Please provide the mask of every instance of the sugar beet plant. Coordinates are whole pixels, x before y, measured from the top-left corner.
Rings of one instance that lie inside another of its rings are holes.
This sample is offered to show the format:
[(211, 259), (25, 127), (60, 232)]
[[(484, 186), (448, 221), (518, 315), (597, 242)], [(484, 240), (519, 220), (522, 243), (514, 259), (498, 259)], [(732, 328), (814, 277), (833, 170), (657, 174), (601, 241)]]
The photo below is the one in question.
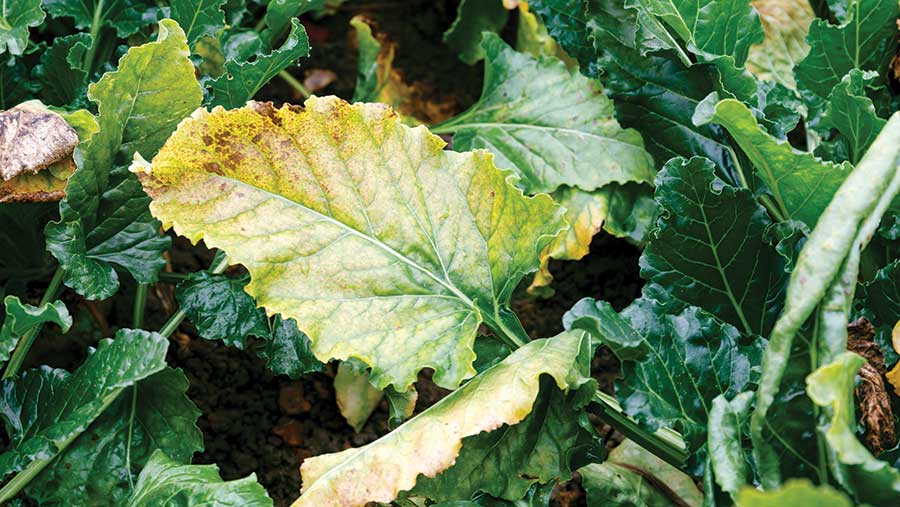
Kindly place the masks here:
[[(0, 18), (0, 202), (4, 247), (0, 275), (6, 297), (0, 351), (5, 362), (0, 407), (9, 442), (0, 459), (0, 502), (18, 505), (267, 506), (274, 503), (253, 477), (223, 482), (214, 466), (191, 464), (203, 444), (185, 374), (166, 365), (167, 339), (187, 317), (200, 335), (261, 356), (274, 373), (296, 378), (338, 362), (335, 387), (342, 414), (358, 429), (385, 398), (393, 430), (369, 445), (305, 459), (296, 506), (548, 506), (554, 487), (578, 474), (590, 506), (780, 505), (900, 505), (900, 452), (895, 435), (900, 343), (900, 268), (898, 264), (900, 117), (895, 114), (898, 3), (886, 0), (701, 0), (555, 0), (463, 2), (443, 39), (465, 63), (485, 65), (482, 95), (468, 110), (438, 124), (424, 125), (409, 108), (409, 88), (392, 66), (396, 49), (361, 16), (353, 20), (360, 66), (353, 101), (309, 95), (301, 107), (252, 101), (257, 92), (278, 74), (303, 95), (309, 94), (285, 69), (310, 52), (306, 32), (296, 16), (320, 15), (340, 2), (129, 1), (5, 0)], [(642, 295), (621, 311), (587, 296), (564, 315), (564, 332), (554, 337), (529, 337), (510, 305), (520, 284), (534, 297), (554, 297), (550, 260), (579, 260), (597, 233), (611, 234), (641, 246)], [(26, 364), (26, 355), (44, 327), (67, 331), (74, 321), (60, 295), (64, 286), (84, 301), (123, 299), (133, 306), (132, 327), (98, 341), (74, 371)], [(178, 309), (159, 330), (143, 330), (145, 301), (163, 272), (178, 279)], [(173, 234), (218, 250), (209, 270), (172, 275), (165, 266)], [(611, 349), (622, 365), (613, 396), (599, 391), (590, 362), (600, 347)], [(426, 367), (450, 394), (416, 414), (416, 379)], [(629, 438), (609, 453), (591, 422), (591, 412)], [(12, 202), (59, 200), (58, 213), (42, 230), (29, 205)], [(47, 286), (36, 307), (25, 302), (24, 288)], [(44, 245), (59, 266), (49, 271), (36, 264)], [(224, 271), (241, 264), (247, 277)]]

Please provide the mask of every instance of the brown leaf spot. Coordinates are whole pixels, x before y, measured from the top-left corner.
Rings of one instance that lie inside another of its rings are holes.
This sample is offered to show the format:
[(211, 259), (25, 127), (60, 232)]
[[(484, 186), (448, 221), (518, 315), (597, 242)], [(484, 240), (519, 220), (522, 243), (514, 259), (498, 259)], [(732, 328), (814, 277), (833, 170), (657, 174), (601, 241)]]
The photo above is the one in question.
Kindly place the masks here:
[(883, 353), (874, 340), (874, 327), (866, 318), (861, 318), (848, 325), (848, 341), (847, 348), (865, 358), (867, 362), (858, 373), (862, 381), (856, 388), (856, 392), (861, 418), (866, 427), (865, 443), (871, 452), (877, 456), (886, 448), (892, 448), (896, 443), (893, 416), (889, 397), (885, 387), (883, 376), (885, 372)]
[(7, 182), (22, 173), (29, 172), (35, 173), (71, 156), (78, 143), (78, 136), (74, 129), (59, 115), (36, 105), (26, 103), (4, 112), (0, 113), (0, 177)]
[(207, 172), (214, 173), (221, 176), (224, 176), (224, 172), (220, 166), (217, 162), (207, 162), (203, 164), (203, 169)]

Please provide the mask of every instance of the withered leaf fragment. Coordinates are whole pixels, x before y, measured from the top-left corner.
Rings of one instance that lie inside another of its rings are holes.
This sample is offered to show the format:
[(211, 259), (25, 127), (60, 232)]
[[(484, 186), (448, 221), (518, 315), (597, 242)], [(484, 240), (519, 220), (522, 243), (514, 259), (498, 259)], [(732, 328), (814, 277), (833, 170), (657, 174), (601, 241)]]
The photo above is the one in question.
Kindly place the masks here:
[(874, 328), (870, 322), (863, 317), (848, 325), (848, 337), (847, 348), (865, 358), (866, 362), (859, 371), (861, 381), (856, 387), (856, 394), (861, 418), (867, 429), (865, 437), (866, 447), (876, 456), (885, 449), (893, 447), (896, 443), (892, 410), (883, 377), (885, 370), (883, 354), (874, 340)]
[(8, 181), (23, 173), (35, 173), (71, 156), (78, 143), (78, 133), (59, 115), (47, 109), (37, 102), (26, 102), (0, 114), (0, 176), (4, 181)]

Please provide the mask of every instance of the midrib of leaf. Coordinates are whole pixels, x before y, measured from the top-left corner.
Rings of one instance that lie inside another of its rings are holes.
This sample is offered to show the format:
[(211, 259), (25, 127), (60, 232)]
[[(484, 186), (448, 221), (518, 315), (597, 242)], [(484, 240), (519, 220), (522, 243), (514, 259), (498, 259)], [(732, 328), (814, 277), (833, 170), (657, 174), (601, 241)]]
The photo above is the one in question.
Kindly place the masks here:
[(536, 125), (524, 123), (494, 122), (487, 123), (483, 122), (466, 123), (462, 122), (451, 126), (437, 127), (431, 130), (436, 133), (452, 133), (465, 128), (500, 128), (509, 130), (516, 129), (528, 129), (557, 132), (598, 139), (624, 145), (633, 148), (638, 148), (633, 144), (624, 142), (614, 138), (601, 136), (596, 134), (575, 129), (560, 127), (553, 127), (541, 125)]

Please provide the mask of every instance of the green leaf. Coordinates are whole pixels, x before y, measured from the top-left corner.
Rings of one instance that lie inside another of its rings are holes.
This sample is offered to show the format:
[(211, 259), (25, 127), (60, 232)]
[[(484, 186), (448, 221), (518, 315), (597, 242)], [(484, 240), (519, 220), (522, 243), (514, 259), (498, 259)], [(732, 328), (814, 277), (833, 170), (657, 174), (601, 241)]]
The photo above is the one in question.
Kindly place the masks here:
[(766, 241), (766, 232), (771, 223), (766, 212), (747, 190), (731, 187), (715, 176), (712, 162), (702, 158), (687, 160), (676, 158), (667, 163), (656, 179), (656, 199), (660, 207), (660, 217), (640, 261), (642, 277), (664, 288), (670, 297), (705, 309), (748, 335), (768, 333), (780, 310), (780, 298), (786, 278), (780, 256)]
[[(900, 179), (896, 172), (900, 143), (900, 116), (894, 114), (855, 170), (849, 174), (822, 215), (800, 254), (788, 285), (784, 310), (773, 328), (765, 353), (757, 397), (757, 406), (751, 418), (751, 433), (756, 461), (763, 485), (770, 489), (780, 484), (779, 457), (763, 437), (763, 431), (769, 423), (767, 413), (779, 390), (793, 350), (794, 337), (824, 299), (826, 304), (822, 306), (826, 311), (837, 305), (839, 313), (829, 327), (839, 336), (832, 343), (821, 342), (818, 347), (826, 346), (824, 358), (846, 348), (846, 323), (856, 275), (845, 273), (845, 265), (853, 266), (853, 257), (858, 267), (859, 253), (874, 233), (883, 214), (900, 189)], [(833, 303), (832, 296), (848, 300)]]
[(157, 21), (157, 17), (153, 11), (154, 7), (142, 0), (43, 0), (43, 4), (49, 14), (54, 18), (69, 17), (73, 19), (75, 28), (82, 30), (98, 30), (104, 26), (109, 26), (115, 29), (118, 36), (122, 38), (126, 38), (136, 33), (146, 26)]
[(765, 41), (750, 47), (746, 68), (759, 79), (775, 81), (791, 89), (796, 88), (793, 72), (794, 67), (807, 55), (809, 48), (806, 39), (810, 25), (815, 16), (807, 0), (756, 0), (751, 3), (758, 12), (765, 34)]
[[(380, 102), (398, 108), (401, 112), (408, 109), (410, 97), (412, 90), (393, 67), (396, 50), (396, 44), (390, 41), (381, 41), (373, 35), (372, 28), (364, 16), (360, 15), (351, 19), (350, 23), (355, 28), (359, 55), (356, 86), (353, 97), (352, 102)], [(414, 125), (416, 121), (407, 116), (406, 122)]]
[(485, 57), (481, 42), (483, 32), (498, 34), (506, 24), (509, 14), (501, 0), (462, 0), (459, 4), (456, 18), (450, 27), (443, 35), (443, 40), (452, 50), (456, 52), (461, 60), (470, 65), (475, 63)]
[[(616, 384), (616, 395), (626, 414), (634, 417), (652, 432), (668, 426), (681, 432), (691, 453), (687, 469), (695, 473), (701, 471), (706, 459), (707, 427), (712, 400), (721, 394), (730, 398), (754, 384), (764, 342), (761, 338), (746, 342), (734, 327), (722, 323), (705, 311), (691, 306), (677, 314), (667, 315), (658, 302), (641, 297), (620, 313), (623, 319), (596, 326), (601, 332), (592, 338), (610, 346), (614, 351), (622, 351), (622, 379)], [(576, 308), (588, 306), (593, 300), (582, 300)], [(591, 330), (588, 325), (579, 322), (578, 328)], [(638, 335), (644, 342), (638, 349)], [(620, 334), (617, 340), (610, 330)], [(596, 308), (601, 311), (605, 308), (600, 305)]]
[(6, 296), (4, 300), (5, 318), (0, 329), (0, 362), (6, 362), (22, 336), (34, 327), (43, 325), (44, 323), (51, 322), (59, 325), (64, 333), (72, 326), (72, 319), (63, 303), (59, 301), (44, 304), (38, 307), (23, 303), (15, 296)]
[(478, 152), (462, 154), (444, 151), (444, 142), (423, 128), (407, 128), (388, 107), (376, 104), (348, 104), (334, 97), (307, 99), (304, 110), (289, 106), (276, 110), (270, 104), (254, 103), (235, 111), (202, 112), (184, 123), (150, 164), (142, 162), (133, 166), (153, 198), (152, 213), (182, 236), (224, 250), (233, 262), (245, 265), (253, 278), (247, 290), (268, 313), (298, 319), (311, 339), (316, 356), (323, 360), (357, 357), (373, 368), (372, 384), (381, 389), (393, 383), (401, 392), (416, 379), (416, 372), (426, 366), (435, 368), (434, 380), (440, 386), (452, 388), (474, 373), (472, 344), (481, 321), (515, 340), (525, 335), (507, 306), (511, 294), (524, 275), (537, 267), (538, 253), (561, 228), (561, 211), (546, 194), (527, 199), (507, 181), (510, 175), (495, 168), (488, 153)]
[(883, 84), (887, 65), (895, 51), (897, 32), (896, 20), (900, 14), (900, 7), (894, 0), (854, 0), (845, 22), (838, 26), (832, 25), (826, 20), (818, 19), (812, 22), (807, 40), (810, 46), (809, 54), (795, 67), (794, 73), (799, 87), (813, 95), (810, 105), (816, 107), (816, 102), (822, 102), (851, 70), (878, 71), (881, 77), (876, 84)]
[(41, 7), (41, 0), (5, 0), (0, 9), (0, 55), (7, 51), (12, 55), (22, 55), (25, 51), (29, 38), (29, 28), (39, 26), (45, 18), (45, 14)]
[[(547, 475), (554, 474), (559, 456), (550, 453), (542, 463), (539, 458), (542, 452), (556, 452), (558, 439), (569, 438), (562, 427), (550, 422), (541, 433), (517, 433), (530, 427), (516, 428), (522, 424), (529, 424), (528, 414), (536, 414), (538, 427), (544, 427), (546, 390), (565, 390), (583, 405), (596, 389), (596, 384), (587, 377), (590, 354), (589, 341), (580, 331), (531, 342), (515, 351), (508, 357), (387, 435), (366, 446), (308, 459), (302, 464), (303, 494), (292, 507), (362, 506), (371, 501), (387, 503), (395, 499), (399, 492), (415, 487), (424, 489), (423, 493), (440, 495), (480, 489), (495, 492), (519, 491), (519, 487), (546, 481)], [(529, 456), (528, 441), (504, 439), (517, 434), (537, 437), (537, 456)], [(516, 460), (506, 461), (499, 456), (522, 456), (523, 444), (527, 458), (519, 471)], [(467, 478), (482, 455), (485, 459), (485, 470)], [(441, 472), (445, 473), (432, 481), (422, 480), (418, 476), (433, 477)], [(560, 427), (563, 432), (556, 435), (553, 427)], [(491, 442), (498, 446), (492, 451), (487, 445)], [(553, 378), (541, 382), (542, 374)]]
[(859, 440), (856, 434), (857, 423), (855, 415), (855, 404), (853, 395), (856, 375), (860, 368), (866, 363), (865, 359), (851, 352), (845, 352), (833, 362), (819, 368), (807, 378), (807, 394), (819, 406), (827, 409), (830, 419), (823, 429), (827, 441), (832, 452), (829, 457), (837, 462), (832, 463), (832, 471), (839, 466), (845, 475), (838, 480), (851, 487), (857, 502), (875, 505), (892, 505), (900, 501), (900, 473), (887, 462), (877, 460)]
[(694, 120), (698, 124), (717, 123), (725, 127), (752, 161), (758, 175), (768, 188), (784, 218), (802, 221), (812, 229), (852, 168), (849, 164), (835, 164), (820, 160), (812, 154), (796, 150), (786, 141), (777, 140), (758, 125), (751, 110), (744, 104), (734, 99), (726, 99), (719, 101), (717, 95), (710, 95), (697, 109)]
[(866, 96), (866, 87), (878, 74), (865, 72), (854, 69), (848, 75), (844, 76), (840, 83), (831, 91), (822, 124), (822, 128), (834, 128), (842, 135), (837, 142), (841, 144), (840, 151), (845, 152), (850, 163), (857, 164), (884, 126), (886, 121), (878, 117), (872, 100)]
[(193, 454), (203, 449), (203, 436), (195, 424), (201, 412), (186, 395), (189, 383), (182, 371), (166, 368), (126, 389), (87, 430), (79, 436), (43, 471), (23, 491), (42, 506), (95, 507), (126, 504), (139, 473), (157, 449), (163, 451), (178, 463), (189, 464)]
[(638, 0), (635, 4), (665, 22), (695, 52), (709, 59), (719, 56), (732, 56), (737, 67), (743, 66), (751, 46), (763, 40), (764, 34), (757, 12), (746, 0), (702, 0), (698, 1), (678, 0)]
[(368, 420), (383, 398), (383, 392), (370, 384), (370, 374), (364, 363), (354, 359), (350, 359), (340, 363), (334, 381), (335, 397), (340, 413), (351, 427), (358, 433)]
[(41, 85), (41, 96), (44, 102), (57, 106), (86, 105), (88, 69), (84, 69), (82, 65), (84, 55), (93, 42), (90, 34), (78, 33), (72, 35), (56, 38), (53, 45), (41, 55), (41, 63), (33, 71), (34, 76)]
[(873, 279), (864, 285), (861, 300), (861, 304), (876, 330), (876, 340), (885, 356), (885, 365), (891, 365), (897, 361), (897, 353), (893, 350), (891, 335), (892, 328), (900, 321), (900, 260), (894, 260), (878, 271)]
[(244, 290), (249, 277), (235, 278), (202, 271), (191, 274), (177, 286), (175, 295), (181, 309), (185, 311), (188, 319), (196, 326), (200, 337), (211, 340), (221, 340), (227, 345), (242, 349), (247, 348), (247, 336), (266, 338), (269, 334), (269, 326), (264, 310), (257, 308), (256, 303)]
[[(483, 45), (486, 62), (484, 86), (480, 100), (464, 113), (434, 128), (435, 132), (454, 132), (453, 147), (459, 150), (484, 148), (494, 153), (498, 167), (512, 169), (521, 177), (520, 186), (528, 193), (551, 192), (564, 185), (592, 191), (611, 183), (643, 182), (650, 183), (655, 173), (652, 160), (645, 150), (640, 135), (632, 130), (623, 130), (615, 119), (613, 104), (591, 80), (570, 71), (557, 59), (550, 57), (536, 57), (515, 51), (494, 34), (485, 34)], [(554, 100), (548, 100), (547, 90), (554, 90)]]
[(317, 12), (323, 10), (326, 6), (326, 0), (270, 0), (267, 5), (264, 19), (267, 26), (271, 32), (270, 37), (274, 40), (279, 39), (292, 23), (292, 19), (303, 15), (309, 12)]
[(118, 332), (115, 340), (103, 340), (78, 370), (74, 374), (45, 367), (27, 371), (19, 377), (5, 380), (0, 391), (0, 412), (5, 423), (11, 447), (0, 456), (0, 474), (5, 475), (22, 470), (35, 460), (50, 460), (57, 456), (107, 410), (127, 388), (163, 369), (168, 341), (160, 335), (136, 330), (123, 330)]
[(583, 486), (586, 491), (588, 507), (699, 507), (703, 502), (703, 495), (690, 477), (652, 454), (630, 440), (625, 440), (610, 452), (608, 459), (603, 464), (592, 464), (579, 469)]
[(254, 507), (271, 507), (273, 503), (263, 487), (259, 485), (254, 474), (242, 479), (225, 482), (220, 478), (217, 465), (185, 465), (168, 457), (162, 452), (158, 451), (152, 455), (147, 465), (141, 473), (132, 496), (127, 502), (126, 507), (227, 507), (231, 506)]
[(215, 37), (220, 30), (224, 29), (226, 24), (225, 17), (222, 7), (228, 0), (170, 0), (171, 16), (184, 30), (189, 46), (193, 48), (197, 41), (204, 36)]
[(0, 110), (8, 109), (33, 97), (39, 88), (38, 84), (28, 79), (29, 72), (24, 64), (20, 59), (13, 57), (4, 58), (0, 56)]
[(206, 85), (209, 93), (208, 103), (212, 106), (223, 106), (228, 109), (242, 106), (249, 100), (267, 83), (280, 72), (295, 63), (298, 59), (309, 55), (309, 41), (303, 25), (296, 18), (291, 20), (291, 30), (287, 38), (280, 48), (264, 54), (252, 54), (256, 58), (251, 61), (244, 59), (240, 60), (228, 59), (225, 64), (225, 74), (215, 79), (208, 81)]
[(149, 155), (155, 153), (181, 120), (199, 106), (203, 94), (195, 77), (184, 33), (173, 20), (162, 20), (157, 41), (133, 48), (121, 59), (118, 70), (107, 74), (89, 88), (89, 98), (98, 104), (100, 132), (76, 150), (78, 169), (68, 182), (65, 199), (60, 203), (61, 220), (48, 225), (46, 231), (48, 249), (66, 270), (65, 284), (89, 299), (105, 299), (114, 294), (120, 285), (114, 266), (124, 268), (140, 283), (152, 283), (165, 262), (161, 254), (170, 244), (170, 239), (159, 235), (159, 223), (151, 217), (147, 208), (148, 200), (136, 178), (124, 168), (136, 151)]
[(324, 366), (313, 354), (310, 340), (306, 334), (299, 330), (297, 322), (293, 319), (284, 319), (278, 314), (273, 320), (271, 333), (267, 340), (260, 346), (256, 350), (257, 355), (265, 359), (267, 368), (277, 374), (286, 375), (293, 379), (297, 379), (308, 373), (322, 371)]
[(763, 491), (750, 487), (744, 487), (736, 498), (736, 507), (781, 507), (814, 505), (818, 507), (852, 507), (853, 503), (844, 494), (828, 485), (814, 486), (809, 480), (788, 480), (784, 486), (776, 490)]
[(548, 32), (566, 52), (580, 64), (582, 73), (590, 77), (598, 77), (598, 70), (594, 62), (595, 58), (594, 46), (589, 37), (585, 16), (585, 0), (532, 0), (528, 2), (530, 9), (539, 16), (547, 28)]
[(752, 397), (751, 391), (738, 394), (730, 401), (723, 395), (718, 396), (713, 400), (709, 421), (708, 446), (716, 482), (724, 492), (734, 495), (744, 486), (749, 483), (748, 464), (742, 444), (744, 431), (749, 414)]
[(563, 325), (566, 330), (578, 329), (588, 332), (598, 344), (603, 344), (610, 348), (621, 361), (636, 361), (642, 359), (650, 352), (645, 338), (636, 332), (627, 319), (614, 310), (608, 302), (595, 300), (591, 298), (584, 298), (579, 301), (568, 311), (563, 315)]

